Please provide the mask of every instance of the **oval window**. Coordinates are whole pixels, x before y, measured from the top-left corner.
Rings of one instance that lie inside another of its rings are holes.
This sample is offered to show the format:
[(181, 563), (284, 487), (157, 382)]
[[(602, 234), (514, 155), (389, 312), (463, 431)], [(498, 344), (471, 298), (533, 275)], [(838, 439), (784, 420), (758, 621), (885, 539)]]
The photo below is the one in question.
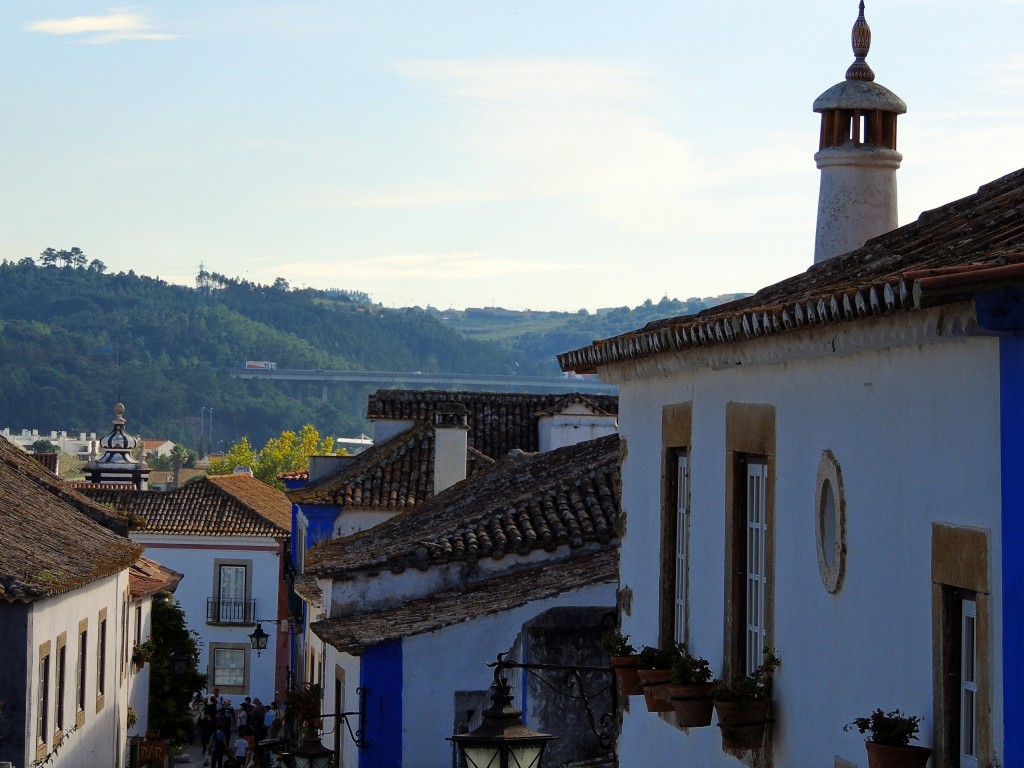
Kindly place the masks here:
[(831, 451), (825, 449), (822, 453), (817, 472), (815, 522), (819, 571), (826, 590), (831, 593), (837, 592), (841, 584), (845, 558), (845, 502), (839, 465)]

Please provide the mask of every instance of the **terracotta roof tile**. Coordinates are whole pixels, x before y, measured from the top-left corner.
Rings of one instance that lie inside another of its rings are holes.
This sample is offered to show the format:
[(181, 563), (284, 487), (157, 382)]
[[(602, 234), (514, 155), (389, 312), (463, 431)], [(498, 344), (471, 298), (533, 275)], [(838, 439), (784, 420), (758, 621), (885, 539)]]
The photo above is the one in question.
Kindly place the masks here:
[(618, 413), (618, 398), (611, 395), (581, 395), (574, 393), (535, 394), (527, 393), (457, 392), (433, 390), (379, 390), (368, 399), (367, 418), (372, 419), (390, 419), (415, 421), (433, 424), (435, 407), (440, 403), (459, 402), (468, 409), (469, 445), (489, 457), (499, 459), (513, 449), (532, 451), (539, 450), (537, 422), (540, 413), (574, 397), (583, 398), (603, 413), (614, 414)]
[(136, 599), (154, 594), (161, 591), (174, 592), (184, 575), (162, 565), (148, 558), (140, 557), (131, 567), (129, 573), (129, 585), (131, 597)]
[[(434, 428), (426, 423), (421, 423), (381, 444), (362, 452), (348, 461), (334, 473), (304, 487), (286, 492), (289, 499), (300, 503), (342, 505), (348, 508), (380, 508), (398, 510), (410, 508), (433, 497), (434, 461)], [(471, 476), (495, 462), (471, 447), (467, 451), (467, 476)]]
[[(867, 242), (863, 248), (812, 266), (805, 272), (768, 287), (751, 296), (691, 315), (652, 322), (643, 328), (558, 355), (563, 371), (591, 372), (600, 366), (672, 352), (794, 332), (818, 325), (854, 322), (869, 317), (921, 309), (922, 270), (980, 272), (1024, 262), (1024, 168), (981, 187), (977, 193), (922, 214), (917, 221)], [(955, 301), (964, 297), (948, 291), (942, 300)], [(1020, 283), (1020, 275), (1012, 274), (1001, 279)]]
[(362, 570), (420, 568), (456, 560), (469, 561), (512, 553), (526, 554), (565, 545), (574, 549), (617, 542), (619, 463), (619, 438), (615, 434), (571, 446), (536, 454), (512, 453), (487, 471), (479, 473), (405, 513), (349, 537), (325, 541), (308, 552), (306, 571), (315, 575), (336, 577), (346, 572)]
[(283, 493), (245, 474), (203, 477), (172, 491), (150, 491), (91, 489), (85, 491), (91, 498), (145, 519), (145, 533), (187, 535), (246, 536), (262, 536), (279, 537), (291, 533), (291, 504)]
[(141, 555), (142, 548), (109, 528), (127, 529), (123, 520), (75, 492), (22, 451), (4, 440), (0, 440), (0, 599), (28, 601), (74, 589), (127, 568)]
[(589, 585), (617, 583), (618, 549), (609, 548), (576, 557), (513, 571), (493, 578), (463, 584), (455, 589), (408, 601), (396, 607), (313, 622), (310, 626), (316, 635), (340, 651), (358, 655), (368, 648), (379, 644), (434, 631), (481, 617), (511, 610), (535, 601), (548, 599)]

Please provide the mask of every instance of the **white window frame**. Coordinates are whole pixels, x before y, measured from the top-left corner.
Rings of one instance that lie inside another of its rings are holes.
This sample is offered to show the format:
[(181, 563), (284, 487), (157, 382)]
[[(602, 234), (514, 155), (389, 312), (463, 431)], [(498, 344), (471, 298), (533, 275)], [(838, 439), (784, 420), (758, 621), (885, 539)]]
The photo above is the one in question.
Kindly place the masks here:
[(687, 643), (688, 562), (689, 526), (689, 467), (688, 454), (681, 450), (676, 453), (675, 469), (676, 474), (674, 509), (674, 527), (675, 537), (673, 563), (674, 567), (673, 622), (673, 640), (678, 643)]
[(767, 631), (765, 615), (765, 604), (767, 593), (767, 568), (766, 555), (767, 527), (768, 465), (767, 460), (762, 458), (748, 458), (745, 464), (745, 550), (746, 554), (745, 573), (745, 672), (749, 674), (762, 664), (764, 648), (767, 642)]
[[(208, 647), (208, 661), (209, 665), (208, 674), (211, 688), (219, 688), (223, 694), (243, 694), (248, 692), (251, 667), (251, 646), (247, 643), (210, 643)], [(239, 666), (231, 666), (225, 663), (219, 664), (222, 660), (221, 653), (236, 652), (243, 663)], [(234, 685), (234, 681), (238, 680), (237, 676), (230, 678), (231, 682), (223, 682), (223, 678), (218, 677), (220, 670), (241, 670), (241, 681)]]
[(977, 651), (977, 604), (975, 599), (961, 598), (960, 602), (960, 651), (958, 735), (960, 768), (978, 768), (978, 712)]

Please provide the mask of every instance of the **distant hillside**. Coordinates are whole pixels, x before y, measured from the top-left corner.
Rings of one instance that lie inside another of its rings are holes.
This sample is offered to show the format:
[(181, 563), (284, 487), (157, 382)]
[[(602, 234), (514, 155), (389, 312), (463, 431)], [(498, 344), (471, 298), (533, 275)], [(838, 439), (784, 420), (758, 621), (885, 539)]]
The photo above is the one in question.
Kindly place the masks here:
[(247, 436), (257, 446), (284, 430), (312, 423), (324, 434), (356, 434), (364, 428), (366, 388), (331, 387), (328, 402), (320, 402), (320, 387), (231, 379), (223, 369), (241, 367), (245, 360), (271, 360), (283, 368), (451, 371), (509, 374), (517, 369), (511, 352), (493, 343), (467, 339), (421, 310), (386, 310), (355, 294), (263, 286), (203, 272), (194, 290), (130, 273), (110, 275), (95, 269), (33, 265), (26, 262), (0, 264), (0, 427), (98, 431), (108, 429), (117, 397), (126, 402), (129, 428), (132, 432), (168, 438), (197, 448), (202, 407), (214, 410), (214, 445)]
[(0, 264), (0, 427), (105, 432), (118, 397), (126, 404), (130, 432), (169, 439), (197, 449), (203, 410), (214, 413), (213, 447), (228, 446), (245, 435), (256, 448), (283, 431), (312, 423), (322, 435), (356, 434), (367, 429), (364, 416), (369, 386), (331, 386), (325, 402), (319, 385), (233, 379), (225, 372), (250, 360), (274, 361), (281, 368), (559, 375), (554, 355), (604, 337), (635, 329), (652, 320), (697, 311), (715, 299), (647, 301), (642, 307), (610, 309), (597, 314), (558, 312), (518, 312), (494, 308), (440, 311), (432, 308), (386, 309), (359, 292), (292, 289), (280, 278), (271, 287), (201, 271), (193, 289), (130, 273), (106, 274), (101, 262), (67, 261), (61, 267), (60, 252), (43, 267), (28, 259)]

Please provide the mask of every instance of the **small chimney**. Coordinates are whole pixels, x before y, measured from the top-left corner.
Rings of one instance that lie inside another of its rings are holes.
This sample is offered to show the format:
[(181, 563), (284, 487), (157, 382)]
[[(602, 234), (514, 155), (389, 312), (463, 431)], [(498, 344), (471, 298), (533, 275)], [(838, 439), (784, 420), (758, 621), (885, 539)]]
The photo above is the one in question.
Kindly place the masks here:
[(468, 412), (464, 404), (453, 402), (439, 403), (435, 409), (434, 482), (434, 491), (435, 495), (465, 479), (467, 474), (468, 425)]

